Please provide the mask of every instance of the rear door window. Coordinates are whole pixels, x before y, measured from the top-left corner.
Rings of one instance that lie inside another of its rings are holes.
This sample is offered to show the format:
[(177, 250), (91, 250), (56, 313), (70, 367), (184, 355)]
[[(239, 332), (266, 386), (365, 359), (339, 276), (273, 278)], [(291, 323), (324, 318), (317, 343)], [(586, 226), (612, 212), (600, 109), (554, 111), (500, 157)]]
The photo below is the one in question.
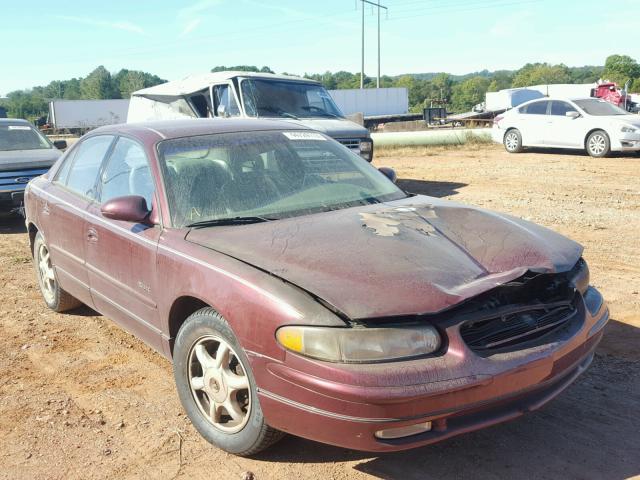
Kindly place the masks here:
[(561, 116), (565, 116), (567, 112), (573, 112), (577, 111), (573, 106), (566, 102), (560, 101), (552, 101), (551, 108), (551, 115)]
[(82, 142), (77, 151), (65, 182), (66, 187), (75, 192), (85, 197), (92, 199), (96, 199), (96, 186), (98, 174), (102, 163), (114, 139), (111, 135), (102, 135), (88, 138)]
[(530, 104), (526, 106), (521, 109), (521, 113), (527, 114), (544, 115), (547, 113), (548, 101), (543, 101), (539, 102), (535, 102)]

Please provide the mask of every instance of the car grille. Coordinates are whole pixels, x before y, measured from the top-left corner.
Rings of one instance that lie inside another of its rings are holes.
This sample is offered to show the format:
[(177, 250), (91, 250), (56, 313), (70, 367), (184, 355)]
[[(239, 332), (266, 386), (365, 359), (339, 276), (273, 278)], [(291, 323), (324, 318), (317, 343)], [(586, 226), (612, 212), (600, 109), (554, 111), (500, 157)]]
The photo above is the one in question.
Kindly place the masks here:
[(40, 175), (46, 174), (49, 168), (40, 168), (36, 169), (32, 169), (16, 171), (17, 170), (0, 172), (0, 191), (9, 191), (22, 190), (30, 180)]
[(520, 345), (540, 338), (559, 329), (576, 317), (578, 311), (574, 302), (568, 304), (564, 302), (558, 304), (538, 305), (530, 307), (524, 307), (520, 310), (498, 315), (494, 317), (477, 321), (469, 321), (462, 325), (460, 332), (462, 337), (471, 350), (480, 353), (488, 353)]
[(357, 150), (359, 150), (360, 146), (360, 139), (358, 138), (350, 138), (348, 139), (336, 139), (338, 142), (350, 149)]

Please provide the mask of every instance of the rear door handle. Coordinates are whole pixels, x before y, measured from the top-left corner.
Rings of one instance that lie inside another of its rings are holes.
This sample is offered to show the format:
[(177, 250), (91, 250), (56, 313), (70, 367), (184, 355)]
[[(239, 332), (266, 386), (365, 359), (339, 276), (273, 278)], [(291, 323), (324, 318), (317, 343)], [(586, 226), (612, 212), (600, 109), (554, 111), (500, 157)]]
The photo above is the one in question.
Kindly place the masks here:
[(97, 242), (98, 240), (98, 234), (94, 227), (90, 227), (87, 231), (87, 240), (91, 242)]

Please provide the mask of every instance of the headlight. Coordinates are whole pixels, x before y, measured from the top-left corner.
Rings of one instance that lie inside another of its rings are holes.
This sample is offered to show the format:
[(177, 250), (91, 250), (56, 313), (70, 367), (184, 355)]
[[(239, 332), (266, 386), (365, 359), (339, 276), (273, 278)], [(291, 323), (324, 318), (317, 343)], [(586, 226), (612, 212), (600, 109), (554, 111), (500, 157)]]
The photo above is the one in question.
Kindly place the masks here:
[(571, 275), (570, 279), (571, 283), (578, 291), (584, 295), (589, 287), (590, 278), (590, 274), (588, 266), (585, 260), (581, 258), (573, 268), (569, 275)]
[(344, 328), (301, 326), (285, 326), (278, 329), (276, 333), (277, 341), (286, 349), (306, 356), (321, 360), (344, 363), (368, 363), (386, 361), (415, 357), (430, 354), (438, 350), (441, 344), (439, 335), (435, 328), (429, 325), (414, 325), (405, 327), (355, 328)]
[(360, 155), (367, 161), (371, 162), (373, 153), (373, 141), (370, 139), (362, 139), (359, 144)]
[(367, 152), (371, 152), (372, 148), (372, 142), (370, 139), (360, 140), (359, 146), (360, 152), (364, 153)]
[(638, 132), (638, 128), (635, 127), (630, 125), (626, 125), (621, 127), (621, 132), (626, 133), (634, 133)]

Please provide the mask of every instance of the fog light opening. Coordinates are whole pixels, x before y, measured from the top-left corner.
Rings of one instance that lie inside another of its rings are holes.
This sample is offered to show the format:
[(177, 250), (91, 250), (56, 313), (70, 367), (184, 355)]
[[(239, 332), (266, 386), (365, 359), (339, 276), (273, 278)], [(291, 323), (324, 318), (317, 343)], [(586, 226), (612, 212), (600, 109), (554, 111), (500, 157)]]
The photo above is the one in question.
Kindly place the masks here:
[(375, 437), (379, 439), (395, 439), (407, 437), (430, 431), (432, 428), (432, 421), (400, 427), (381, 430), (375, 432)]

